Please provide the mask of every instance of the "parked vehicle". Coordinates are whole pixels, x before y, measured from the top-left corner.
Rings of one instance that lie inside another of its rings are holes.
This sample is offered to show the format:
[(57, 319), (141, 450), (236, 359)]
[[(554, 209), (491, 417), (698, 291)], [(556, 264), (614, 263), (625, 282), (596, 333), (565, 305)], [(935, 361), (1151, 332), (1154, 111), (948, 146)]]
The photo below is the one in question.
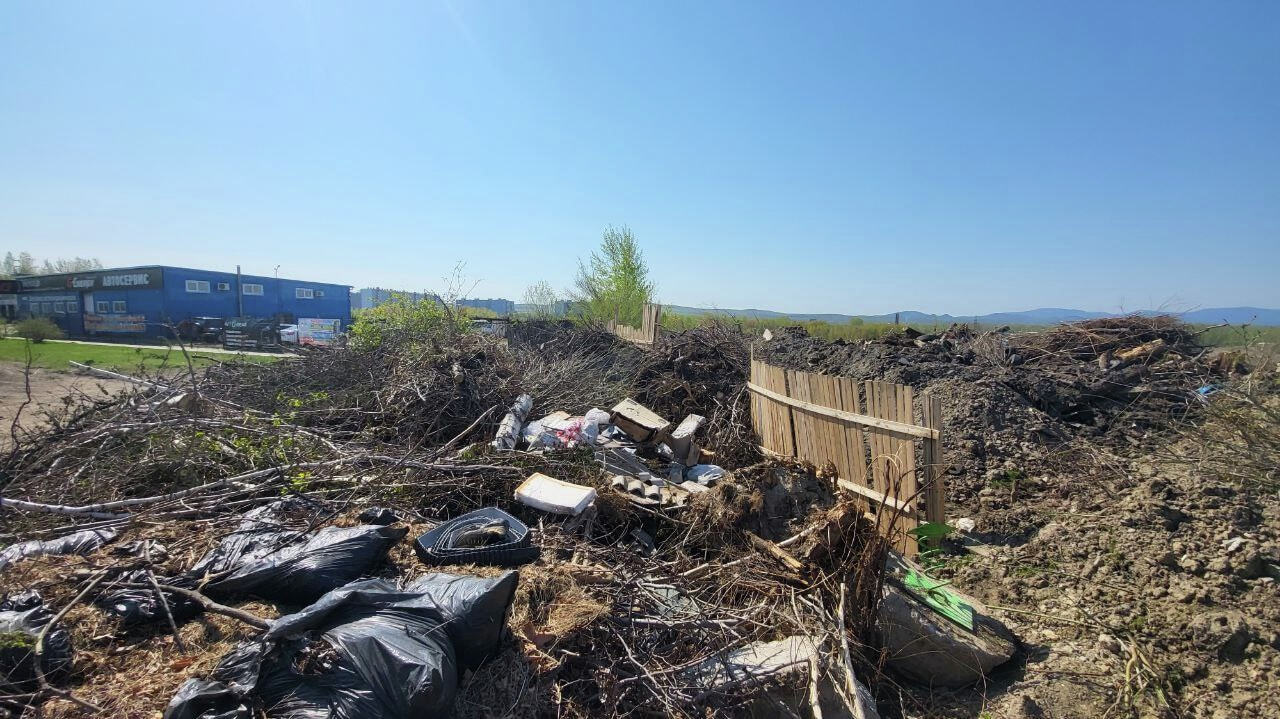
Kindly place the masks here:
[(225, 319), (217, 317), (195, 317), (180, 322), (177, 326), (179, 337), (185, 341), (194, 342), (221, 343), (223, 339), (223, 335), (225, 328)]
[(296, 324), (288, 324), (279, 326), (279, 340), (281, 344), (298, 344), (299, 340), (298, 333), (298, 328)]

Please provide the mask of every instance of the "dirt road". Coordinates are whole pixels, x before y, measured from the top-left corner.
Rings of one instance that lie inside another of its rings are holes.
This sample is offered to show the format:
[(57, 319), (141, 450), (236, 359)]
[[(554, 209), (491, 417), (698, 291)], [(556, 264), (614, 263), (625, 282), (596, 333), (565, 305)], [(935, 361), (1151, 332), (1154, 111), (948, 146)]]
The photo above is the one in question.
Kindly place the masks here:
[(15, 416), (21, 407), (20, 428), (30, 429), (38, 426), (43, 422), (42, 413), (62, 406), (66, 397), (82, 393), (91, 397), (102, 397), (119, 392), (133, 385), (127, 382), (57, 371), (35, 368), (31, 370), (30, 379), (31, 402), (22, 408), (23, 403), (27, 401), (26, 382), (22, 366), (12, 363), (0, 362), (0, 446), (7, 446), (11, 441), (10, 429)]

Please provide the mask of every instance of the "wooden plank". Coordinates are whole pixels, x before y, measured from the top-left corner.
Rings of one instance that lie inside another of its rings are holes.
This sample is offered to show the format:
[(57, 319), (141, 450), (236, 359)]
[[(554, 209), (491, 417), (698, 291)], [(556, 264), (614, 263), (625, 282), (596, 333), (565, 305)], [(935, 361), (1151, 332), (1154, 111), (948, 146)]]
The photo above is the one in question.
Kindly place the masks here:
[[(872, 430), (867, 434), (870, 447), (870, 461), (872, 472), (872, 481), (868, 484), (875, 490), (886, 495), (890, 493), (887, 465), (887, 446), (884, 433)], [(877, 416), (882, 413), (880, 383), (875, 381), (867, 381), (865, 385), (866, 411), (869, 415)]]
[[(794, 457), (796, 453), (792, 409), (787, 403), (775, 403), (774, 411), (777, 423), (779, 445), (784, 453)], [(778, 367), (770, 367), (772, 383), (775, 392), (787, 399), (788, 388), (785, 371)]]
[[(834, 418), (825, 418), (822, 423), (821, 438), (829, 461), (835, 468), (837, 477), (850, 477), (852, 470), (845, 441), (845, 431), (847, 424)], [(830, 408), (842, 410), (839, 385), (835, 377), (824, 375), (814, 375), (811, 379), (811, 385), (816, 385), (821, 404)]]
[[(915, 442), (911, 440), (893, 438), (894, 454), (897, 459), (899, 473), (895, 480), (895, 495), (900, 501), (915, 505), (918, 500), (918, 480), (916, 469)], [(910, 386), (900, 385), (889, 385), (894, 399), (894, 419), (910, 423), (913, 419), (914, 393)], [(898, 521), (904, 533), (910, 532), (920, 524), (914, 512), (903, 517)], [(918, 539), (913, 535), (908, 534), (903, 545), (904, 552), (918, 553)]]
[[(772, 446), (771, 438), (772, 432), (770, 424), (770, 416), (767, 410), (767, 398), (755, 393), (749, 393), (753, 425), (758, 443), (772, 451), (776, 451)], [(751, 366), (750, 383), (760, 383), (766, 381), (763, 375), (762, 362), (751, 358)]]
[(872, 489), (842, 478), (838, 478), (837, 483), (839, 487), (889, 507), (909, 516), (914, 516), (915, 512), (909, 503), (885, 495)]
[(751, 392), (759, 394), (786, 405), (803, 409), (847, 422), (880, 429), (888, 433), (904, 435), (911, 437), (934, 437), (938, 434), (937, 430), (902, 422), (887, 420), (874, 416), (854, 413), (828, 408), (794, 399), (763, 385), (750, 381), (747, 386)]
[[(846, 424), (842, 429), (844, 449), (850, 473), (842, 475), (863, 486), (868, 486), (867, 452), (862, 430), (855, 424)], [(858, 395), (858, 385), (853, 379), (841, 377), (836, 379), (840, 400), (839, 409), (861, 415), (862, 409)]]
[[(894, 482), (898, 485), (897, 496), (902, 499), (909, 499), (917, 494), (917, 486), (915, 442), (908, 439), (892, 438), (893, 449), (897, 462), (897, 475)], [(913, 423), (914, 392), (910, 386), (891, 384), (889, 390), (893, 399), (890, 409), (892, 413), (891, 418), (899, 422)]]
[[(835, 465), (836, 459), (829, 437), (831, 426), (837, 423), (832, 418), (822, 415), (815, 414), (813, 427), (814, 433), (814, 441), (821, 456), (821, 462), (817, 465), (824, 468), (828, 465)], [(815, 374), (806, 374), (805, 378), (808, 383), (808, 399), (815, 404), (829, 408), (833, 406), (826, 395), (823, 376)]]
[[(945, 467), (943, 463), (942, 446), (941, 440), (926, 439), (923, 443), (923, 460), (926, 484), (925, 491), (926, 508), (925, 513), (926, 521), (933, 523), (945, 523)], [(940, 430), (942, 425), (942, 416), (941, 399), (931, 392), (925, 392), (922, 398), (922, 420), (925, 425)]]
[[(817, 436), (822, 416), (805, 409), (797, 407), (793, 413), (796, 442), (796, 457), (820, 469), (824, 460), (819, 439)], [(805, 403), (814, 403), (810, 390), (807, 373), (792, 371), (788, 371), (788, 395), (792, 398)]]
[(767, 418), (765, 423), (767, 431), (762, 438), (766, 445), (771, 451), (789, 457), (795, 457), (794, 437), (792, 425), (791, 407), (784, 402), (789, 399), (786, 395), (786, 377), (783, 369), (760, 362), (757, 367), (761, 381), (761, 386), (767, 391), (761, 393), (764, 397), (762, 404), (762, 414)]

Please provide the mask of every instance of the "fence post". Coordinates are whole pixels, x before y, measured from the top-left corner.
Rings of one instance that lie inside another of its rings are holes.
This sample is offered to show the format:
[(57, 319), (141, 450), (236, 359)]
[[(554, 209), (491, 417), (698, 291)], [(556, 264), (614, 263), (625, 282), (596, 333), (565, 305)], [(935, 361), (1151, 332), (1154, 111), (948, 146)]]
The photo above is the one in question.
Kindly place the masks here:
[[(926, 503), (925, 518), (927, 522), (941, 524), (946, 523), (945, 510), (945, 469), (941, 441), (942, 418), (941, 399), (929, 390), (923, 394), (922, 409), (923, 426), (940, 431), (938, 439), (927, 438), (923, 440), (923, 457), (926, 485), (925, 499)], [(936, 546), (941, 543), (930, 539), (930, 546)]]

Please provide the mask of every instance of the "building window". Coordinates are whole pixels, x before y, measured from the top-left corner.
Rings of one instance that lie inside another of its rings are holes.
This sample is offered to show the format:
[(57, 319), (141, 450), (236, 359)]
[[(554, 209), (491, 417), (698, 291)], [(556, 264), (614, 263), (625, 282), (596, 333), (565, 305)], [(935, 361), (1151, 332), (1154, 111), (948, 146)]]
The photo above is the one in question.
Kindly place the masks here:
[(262, 284), (250, 283), (246, 283), (242, 285), (242, 293), (245, 295), (251, 295), (260, 296), (264, 294)]
[(54, 312), (57, 314), (66, 314), (66, 309), (65, 302), (54, 302)]
[(96, 301), (96, 312), (99, 314), (105, 314), (110, 312), (110, 303), (107, 301)]
[(230, 291), (230, 284), (226, 282), (218, 282), (217, 285), (217, 291)]
[(295, 298), (300, 299), (314, 299), (314, 290), (307, 288), (295, 288)]
[(187, 293), (210, 293), (210, 285), (209, 281), (193, 280), (186, 280), (185, 285)]
[[(126, 312), (126, 302), (118, 300), (112, 302), (112, 312), (117, 313), (122, 313)], [(207, 283), (205, 283), (207, 288)]]
[(41, 305), (41, 314), (46, 314), (44, 315), (52, 314), (52, 303), (48, 302), (42, 302)]
[(317, 298), (323, 298), (324, 296), (324, 291), (322, 290), (314, 290), (314, 297)]
[(74, 314), (78, 312), (78, 301), (66, 301), (66, 311), (70, 314)]

